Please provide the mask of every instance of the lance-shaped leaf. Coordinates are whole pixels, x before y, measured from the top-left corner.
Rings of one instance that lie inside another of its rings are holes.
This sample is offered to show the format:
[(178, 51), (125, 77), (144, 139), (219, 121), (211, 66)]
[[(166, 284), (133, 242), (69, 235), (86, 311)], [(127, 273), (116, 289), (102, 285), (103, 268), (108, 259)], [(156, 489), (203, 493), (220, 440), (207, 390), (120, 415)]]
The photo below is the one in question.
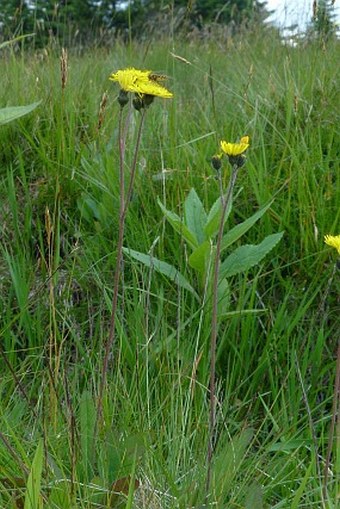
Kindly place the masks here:
[(230, 290), (228, 282), (226, 278), (224, 278), (219, 281), (218, 288), (218, 303), (217, 305), (218, 315), (219, 319), (223, 314), (225, 314), (229, 308), (230, 302)]
[(28, 105), (24, 106), (20, 106), (8, 107), (0, 109), (0, 125), (6, 124), (27, 114), (34, 110), (40, 103), (41, 101)]
[(206, 223), (207, 219), (207, 215), (203, 205), (200, 199), (195, 190), (192, 188), (189, 193), (185, 201), (184, 206), (184, 210), (185, 224), (190, 231), (194, 234), (199, 244), (201, 244), (205, 239), (204, 227)]
[(24, 509), (42, 509), (43, 506), (41, 492), (41, 482), (43, 462), (43, 440), (41, 439), (38, 444), (37, 448), (32, 464), (30, 473), (27, 482), (25, 500), (24, 505)]
[(124, 253), (125, 253), (132, 258), (140, 262), (149, 268), (151, 268), (167, 277), (181, 287), (189, 291), (194, 295), (197, 300), (200, 300), (198, 294), (183, 275), (173, 266), (152, 256), (138, 252), (128, 248), (123, 248)]
[(189, 244), (194, 250), (198, 245), (198, 241), (195, 233), (190, 230), (185, 224), (183, 220), (175, 213), (166, 209), (158, 198), (158, 203), (162, 211), (167, 219), (175, 230), (181, 235), (182, 235)]
[[(207, 238), (213, 238), (218, 232), (220, 224), (222, 211), (222, 204), (221, 197), (219, 197), (212, 206), (209, 212), (204, 230)], [(224, 219), (224, 223), (225, 223), (229, 215), (232, 208), (232, 199), (230, 199), (227, 208)], [(226, 194), (223, 198), (226, 199)]]
[(222, 240), (221, 251), (222, 251), (228, 247), (246, 233), (264, 214), (270, 207), (274, 201), (271, 201), (265, 206), (243, 222), (238, 224), (225, 234)]
[(234, 250), (222, 263), (220, 267), (220, 278), (229, 277), (246, 271), (260, 262), (275, 246), (279, 242), (283, 235), (283, 231), (266, 237), (259, 245), (244, 245)]
[(28, 37), (34, 36), (36, 34), (32, 33), (31, 34), (27, 34), (21, 35), (17, 37), (7, 41), (0, 43), (0, 49), (4, 49), (3, 48), (20, 41)]
[(202, 274), (204, 273), (206, 269), (207, 263), (211, 255), (212, 248), (211, 241), (207, 240), (200, 245), (200, 246), (195, 249), (189, 257), (189, 262), (190, 266)]
[(84, 476), (87, 483), (93, 476), (93, 469), (95, 458), (95, 447), (94, 449), (95, 437), (96, 409), (92, 394), (88, 391), (84, 391), (81, 397), (80, 404), (80, 441), (82, 458), (81, 467), (81, 472)]

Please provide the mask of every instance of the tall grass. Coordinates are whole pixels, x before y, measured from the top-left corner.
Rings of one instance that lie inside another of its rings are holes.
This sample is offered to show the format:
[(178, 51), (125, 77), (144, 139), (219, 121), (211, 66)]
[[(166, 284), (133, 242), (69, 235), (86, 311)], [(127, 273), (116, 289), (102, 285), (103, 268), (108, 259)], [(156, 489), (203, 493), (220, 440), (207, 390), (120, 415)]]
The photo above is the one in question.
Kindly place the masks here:
[[(47, 508), (132, 507), (199, 507), (205, 499), (206, 457), (209, 419), (209, 354), (210, 323), (204, 308), (187, 292), (153, 271), (125, 258), (124, 283), (119, 294), (114, 355), (107, 374), (107, 387), (103, 396), (103, 426), (96, 432), (95, 411), (110, 316), (118, 230), (119, 190), (118, 118), (117, 89), (107, 79), (111, 71), (131, 65), (167, 73), (174, 96), (172, 103), (159, 101), (150, 108), (141, 144), (135, 186), (126, 220), (124, 245), (175, 264), (196, 288), (197, 282), (188, 265), (186, 245), (165, 221), (156, 199), (181, 216), (184, 199), (193, 186), (208, 209), (219, 195), (219, 186), (209, 162), (221, 138), (233, 140), (247, 133), (251, 139), (247, 165), (240, 171), (234, 205), (227, 227), (235, 226), (275, 196), (273, 206), (247, 235), (246, 242), (257, 243), (265, 236), (284, 229), (285, 237), (261, 266), (232, 281), (231, 310), (241, 311), (224, 322), (217, 339), (217, 441), (208, 503), (215, 507), (255, 508), (336, 508), (339, 490), (339, 450), (334, 438), (326, 488), (322, 491), (332, 415), (337, 344), (339, 340), (339, 277), (333, 267), (336, 255), (323, 245), (323, 234), (339, 234), (339, 175), (338, 42), (321, 49), (316, 45), (290, 47), (263, 32), (224, 41), (163, 41), (157, 45), (115, 46), (111, 50), (94, 50), (80, 56), (70, 50), (68, 83), (62, 93), (59, 54), (52, 50), (34, 54), (2, 52), (1, 106), (27, 104), (42, 99), (42, 105), (29, 116), (0, 129), (1, 256), (0, 261), (1, 370), (0, 507), (32, 507), (30, 495)], [(108, 90), (108, 103), (102, 128), (98, 130), (98, 113), (102, 94)], [(131, 120), (130, 143), (135, 143), (137, 116)], [(37, 493), (32, 482), (36, 468), (42, 487)], [(40, 475), (40, 456), (43, 437), (44, 465)], [(256, 314), (241, 314), (242, 309), (258, 309)], [(225, 187), (230, 175), (224, 174)]]

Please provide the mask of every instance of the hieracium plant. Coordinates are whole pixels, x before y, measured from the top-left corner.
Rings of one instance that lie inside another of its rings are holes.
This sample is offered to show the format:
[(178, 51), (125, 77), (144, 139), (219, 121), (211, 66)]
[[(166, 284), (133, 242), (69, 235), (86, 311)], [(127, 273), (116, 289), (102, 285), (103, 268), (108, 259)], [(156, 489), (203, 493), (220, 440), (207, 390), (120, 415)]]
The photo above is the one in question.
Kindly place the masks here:
[[(216, 353), (218, 328), (221, 321), (232, 314), (229, 304), (229, 277), (245, 272), (260, 262), (281, 239), (283, 232), (267, 236), (260, 244), (254, 245), (248, 244), (237, 247), (224, 258), (224, 253), (249, 230), (271, 205), (271, 202), (243, 222), (226, 230), (227, 219), (232, 209), (233, 193), (238, 173), (246, 163), (246, 153), (250, 144), (249, 136), (243, 136), (238, 144), (225, 141), (220, 142), (221, 152), (212, 157), (212, 164), (217, 174), (221, 194), (207, 212), (195, 189), (191, 189), (184, 202), (182, 218), (168, 209), (159, 201), (159, 205), (170, 224), (185, 240), (191, 252), (188, 259), (190, 267), (198, 274), (199, 287), (192, 283), (175, 267), (151, 256), (128, 249), (124, 250), (129, 256), (160, 272), (191, 292), (204, 306), (211, 330), (210, 343), (209, 398), (210, 402), (209, 423), (209, 435), (207, 451), (207, 466), (206, 493), (210, 492), (212, 460), (215, 442), (216, 426), (216, 392), (215, 388), (216, 370)], [(222, 169), (225, 156), (232, 168), (227, 190), (223, 189)]]
[[(188, 264), (198, 277), (190, 280), (181, 273), (178, 268), (153, 256), (135, 251), (129, 248), (124, 248), (124, 252), (134, 259), (164, 275), (181, 287), (192, 293), (197, 300), (201, 302), (211, 293), (213, 281), (213, 264), (217, 249), (220, 262), (218, 284), (218, 312), (219, 320), (233, 315), (234, 311), (229, 309), (229, 285), (228, 281), (230, 277), (245, 272), (260, 262), (280, 240), (283, 232), (267, 236), (261, 243), (254, 245), (250, 244), (242, 245), (231, 251), (232, 246), (257, 222), (272, 205), (272, 200), (244, 221), (230, 228), (226, 228), (227, 221), (232, 209), (234, 187), (239, 169), (243, 167), (246, 161), (246, 152), (250, 145), (249, 136), (244, 136), (238, 144), (225, 141), (220, 142), (221, 152), (212, 157), (212, 165), (216, 172), (220, 187), (220, 195), (208, 211), (206, 210), (196, 190), (192, 188), (184, 201), (182, 216), (168, 210), (159, 199), (158, 203), (164, 215), (173, 228), (183, 237), (189, 248)], [(222, 179), (223, 163), (226, 157), (232, 168), (231, 178), (227, 190), (223, 189)], [(219, 232), (221, 237), (219, 247), (217, 244)]]
[[(119, 121), (119, 138), (118, 142), (119, 158), (119, 225), (116, 260), (113, 287), (113, 293), (110, 326), (104, 354), (101, 382), (98, 401), (97, 418), (101, 417), (103, 395), (105, 386), (109, 360), (114, 342), (119, 288), (120, 284), (125, 222), (129, 204), (131, 200), (134, 185), (138, 155), (146, 112), (156, 97), (168, 99), (174, 95), (161, 84), (167, 77), (148, 70), (141, 70), (133, 68), (127, 68), (111, 74), (110, 80), (116, 82), (121, 86), (118, 96), (118, 102), (120, 106)], [(131, 119), (131, 107), (140, 112), (139, 125), (135, 145), (131, 147), (132, 157), (128, 175), (125, 171), (125, 162), (126, 146), (129, 123)], [(127, 105), (128, 111), (124, 117)]]

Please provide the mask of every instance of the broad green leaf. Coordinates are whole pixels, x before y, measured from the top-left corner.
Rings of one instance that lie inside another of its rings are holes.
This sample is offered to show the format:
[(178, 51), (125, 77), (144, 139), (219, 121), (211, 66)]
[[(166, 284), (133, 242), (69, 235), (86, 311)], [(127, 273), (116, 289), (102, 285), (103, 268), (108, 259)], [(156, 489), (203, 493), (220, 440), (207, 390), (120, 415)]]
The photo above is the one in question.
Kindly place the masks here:
[(184, 206), (184, 211), (185, 223), (187, 227), (195, 236), (200, 245), (205, 239), (204, 227), (206, 223), (207, 219), (207, 215), (202, 203), (200, 199), (195, 190), (192, 188), (189, 193), (185, 201)]
[(27, 485), (25, 498), (24, 509), (42, 509), (43, 503), (41, 493), (41, 481), (43, 462), (43, 439), (40, 439), (35, 454), (32, 464), (31, 470), (27, 481)]
[[(221, 197), (219, 197), (212, 206), (208, 214), (207, 220), (204, 228), (204, 232), (208, 238), (212, 238), (216, 236), (218, 232), (220, 224), (221, 219), (222, 207)], [(229, 215), (232, 208), (232, 200), (230, 200), (225, 214), (224, 223), (225, 223)], [(223, 197), (226, 199), (226, 196)]]
[(182, 235), (189, 244), (193, 249), (198, 247), (198, 242), (195, 233), (189, 230), (189, 228), (185, 225), (184, 221), (182, 221), (178, 215), (173, 212), (167, 210), (158, 198), (158, 203), (164, 214), (167, 219), (175, 230), (181, 235)]
[(148, 255), (132, 250), (128, 248), (123, 248), (124, 253), (125, 253), (132, 258), (144, 264), (144, 265), (157, 271), (176, 283), (176, 284), (189, 291), (194, 295), (197, 300), (200, 300), (198, 295), (194, 289), (183, 275), (173, 266), (152, 256)]
[(266, 237), (259, 245), (245, 245), (238, 248), (223, 261), (220, 268), (220, 276), (221, 278), (233, 276), (234, 275), (248, 270), (260, 262), (275, 246), (279, 242), (283, 235), (283, 231)]
[(274, 201), (272, 201), (243, 222), (237, 225), (233, 228), (224, 236), (222, 240), (221, 251), (222, 251), (228, 247), (246, 233), (264, 214), (270, 207)]
[(211, 253), (212, 248), (211, 241), (207, 240), (202, 243), (199, 247), (195, 249), (189, 257), (189, 265), (203, 275), (206, 270), (207, 262)]
[(82, 461), (81, 463), (82, 467), (82, 471), (85, 475), (85, 481), (88, 482), (93, 476), (94, 457), (95, 453), (94, 447), (95, 435), (96, 409), (92, 394), (88, 391), (83, 391), (80, 402), (80, 438)]
[(24, 106), (20, 106), (8, 107), (0, 109), (0, 125), (3, 125), (23, 116), (29, 113), (35, 109), (40, 103), (41, 101), (28, 105)]

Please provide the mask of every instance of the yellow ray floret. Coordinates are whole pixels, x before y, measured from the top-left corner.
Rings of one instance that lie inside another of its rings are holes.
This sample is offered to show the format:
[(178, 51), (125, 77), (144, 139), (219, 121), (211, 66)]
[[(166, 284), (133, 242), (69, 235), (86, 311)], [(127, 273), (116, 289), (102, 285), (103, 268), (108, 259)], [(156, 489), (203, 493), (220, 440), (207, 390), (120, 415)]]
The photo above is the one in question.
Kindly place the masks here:
[(241, 138), (240, 143), (232, 143), (224, 141), (223, 140), (220, 142), (221, 148), (224, 153), (229, 156), (237, 156), (242, 154), (243, 153), (248, 149), (249, 145), (249, 136), (245, 136)]
[(133, 68), (126, 68), (128, 69), (119, 70), (111, 75), (108, 79), (118, 82), (122, 90), (129, 92), (140, 94), (144, 94), (164, 98), (172, 98), (173, 94), (160, 84), (155, 78), (156, 74), (148, 70), (140, 70)]
[(340, 235), (335, 236), (329, 235), (325, 235), (324, 238), (324, 242), (328, 245), (335, 248), (338, 252), (340, 255)]

